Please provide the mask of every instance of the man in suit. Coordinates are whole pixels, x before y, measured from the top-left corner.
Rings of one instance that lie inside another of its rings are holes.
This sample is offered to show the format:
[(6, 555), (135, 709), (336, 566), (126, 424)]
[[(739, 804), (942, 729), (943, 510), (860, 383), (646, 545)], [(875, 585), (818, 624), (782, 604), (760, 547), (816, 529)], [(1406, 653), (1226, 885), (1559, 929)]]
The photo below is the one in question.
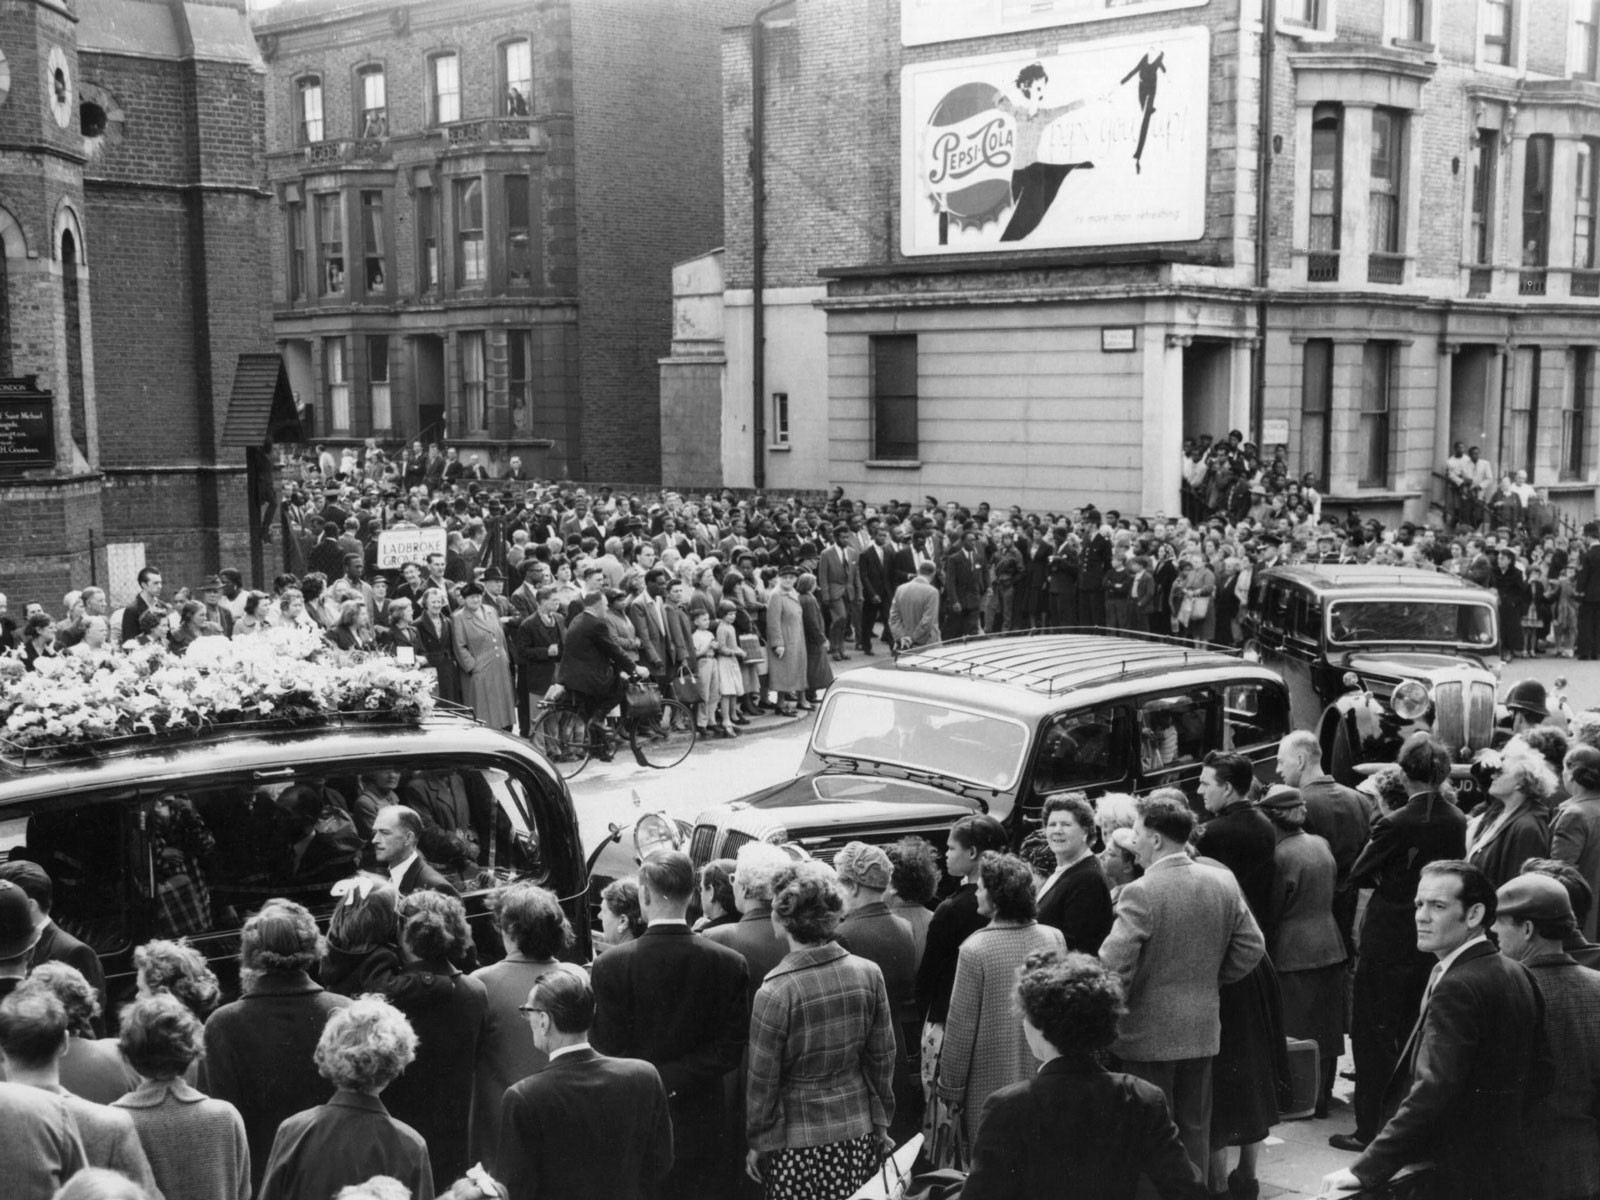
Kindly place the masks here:
[(985, 570), (976, 532), (968, 529), (962, 536), (960, 542), (945, 559), (944, 610), (945, 636), (955, 638), (981, 633), (981, 606), (986, 585)]
[(163, 582), (159, 568), (147, 565), (138, 571), (137, 580), (139, 591), (135, 598), (123, 611), (119, 644), (137, 639), (140, 635), (140, 619), (145, 612), (163, 608), (161, 597)]
[(871, 544), (861, 551), (858, 561), (862, 611), (857, 646), (864, 655), (872, 655), (873, 628), (880, 620), (883, 624), (885, 645), (893, 647), (888, 625), (889, 606), (894, 592), (890, 585), (891, 562), (895, 552), (887, 530), (879, 524), (873, 531)]
[(899, 651), (940, 644), (940, 594), (933, 581), (937, 570), (931, 561), (924, 561), (917, 566), (917, 576), (897, 589), (891, 603), (888, 624), (894, 647)]
[(1544, 1004), (1543, 1052), (1550, 1065), (1553, 1086), (1542, 1090), (1526, 1125), (1531, 1154), (1541, 1173), (1541, 1195), (1547, 1200), (1575, 1200), (1600, 1195), (1600, 1124), (1595, 1117), (1600, 1095), (1600, 973), (1579, 965), (1564, 948), (1564, 942), (1578, 927), (1566, 887), (1548, 875), (1528, 873), (1512, 878), (1498, 890), (1494, 928), (1501, 953), (1528, 968)]
[(590, 724), (592, 752), (604, 761), (609, 761), (611, 754), (597, 726), (599, 719), (625, 697), (625, 680), (631, 676), (648, 679), (649, 669), (642, 665), (637, 667), (617, 642), (604, 615), (608, 603), (605, 590), (585, 594), (580, 612), (569, 621), (561, 652), (553, 698), (569, 692), (579, 711)]
[(542, 698), (555, 681), (566, 632), (566, 624), (559, 611), (560, 607), (554, 584), (542, 584), (535, 593), (536, 609), (514, 625), (509, 642), (510, 651), (517, 666), (517, 709), (522, 736), (527, 737), (530, 731), (532, 698), (536, 695)]
[(1100, 959), (1120, 977), (1128, 1009), (1113, 1048), (1123, 1070), (1159, 1087), (1166, 1096), (1186, 1150), (1202, 1174), (1209, 1168), (1212, 1062), (1220, 1047), (1219, 987), (1246, 976), (1265, 953), (1264, 937), (1238, 886), (1227, 872), (1194, 863), (1186, 850), (1195, 822), (1185, 796), (1175, 789), (1161, 789), (1138, 800), (1133, 836), (1145, 875), (1125, 885), (1116, 900), (1113, 928), (1100, 948)]
[(416, 811), (404, 805), (393, 805), (380, 810), (374, 820), (372, 842), (375, 858), (402, 896), (420, 890), (431, 890), (458, 897), (459, 891), (422, 857), (417, 845), (423, 830), (423, 821)]
[(692, 641), (693, 631), (693, 622), (688, 610), (688, 603), (691, 592), (690, 585), (680, 578), (671, 578), (667, 584), (665, 600), (661, 611), (667, 634), (666, 643), (669, 675), (674, 675), (686, 663), (693, 665), (695, 657)]
[(13, 860), (0, 864), (0, 879), (15, 884), (27, 897), (29, 914), (38, 937), (29, 962), (30, 969), (46, 961), (59, 961), (76, 968), (99, 994), (103, 1011), (108, 1011), (106, 987), (102, 965), (96, 952), (56, 924), (50, 917), (53, 900), (53, 883), (46, 871), (40, 864), (27, 860)]
[(640, 938), (610, 950), (595, 961), (592, 976), (597, 1005), (592, 1041), (602, 1053), (644, 1059), (656, 1067), (668, 1092), (674, 1142), (674, 1167), (659, 1189), (662, 1200), (711, 1200), (733, 1194), (743, 1149), (729, 1140), (723, 1076), (741, 1065), (748, 1037), (747, 1014), (748, 968), (741, 954), (692, 933), (684, 917), (695, 888), (695, 871), (686, 853), (659, 850), (646, 857), (638, 872), (640, 908), (649, 926)]
[(590, 1045), (588, 1036), (596, 1011), (595, 994), (582, 968), (565, 963), (536, 980), (523, 1007), (534, 1045), (548, 1056), (548, 1065), (508, 1089), (503, 1096), (497, 1166), (509, 1200), (639, 1200), (652, 1196), (673, 1165), (673, 1133), (668, 1098), (659, 1072), (647, 1061), (602, 1055)]
[(1199, 853), (1221, 862), (1234, 874), (1259, 924), (1267, 922), (1275, 874), (1274, 857), (1277, 838), (1271, 821), (1247, 799), (1254, 779), (1252, 762), (1242, 754), (1225, 751), (1210, 751), (1205, 757), (1199, 781), (1199, 793), (1210, 816), (1200, 826), (1194, 842)]
[(850, 531), (842, 521), (834, 527), (833, 540), (821, 553), (817, 567), (817, 596), (828, 619), (827, 633), (831, 656), (841, 662), (848, 657), (844, 650), (844, 639), (849, 629), (851, 603), (858, 586), (856, 553), (850, 546)]
[(1325, 1183), (1334, 1191), (1379, 1187), (1409, 1163), (1433, 1161), (1436, 1194), (1458, 1200), (1526, 1200), (1544, 1196), (1526, 1138), (1528, 1111), (1549, 1067), (1542, 1054), (1543, 1001), (1526, 967), (1497, 952), (1485, 933), (1495, 916), (1497, 899), (1489, 878), (1463, 860), (1438, 860), (1422, 868), (1415, 902), (1416, 947), (1436, 959), (1419, 1014), (1384, 1096), (1385, 1125), (1349, 1169), (1329, 1173)]
[(1588, 543), (1577, 572), (1576, 589), (1580, 602), (1576, 649), (1576, 657), (1581, 660), (1594, 660), (1600, 657), (1600, 522), (1590, 521), (1584, 527), (1584, 536)]
[(1102, 532), (1099, 513), (1093, 508), (1084, 509), (1082, 533), (1083, 545), (1078, 585), (1079, 617), (1082, 624), (1094, 627), (1105, 627), (1107, 622), (1106, 603), (1106, 578), (1111, 568), (1111, 540)]
[(1311, 730), (1294, 730), (1281, 740), (1277, 756), (1277, 773), (1286, 785), (1298, 789), (1307, 809), (1306, 832), (1325, 838), (1333, 853), (1338, 870), (1337, 887), (1332, 911), (1348, 950), (1354, 950), (1353, 928), (1358, 892), (1345, 886), (1350, 871), (1371, 834), (1368, 807), (1357, 792), (1340, 784), (1323, 771), (1320, 742)]
[(1450, 775), (1450, 754), (1424, 733), (1408, 737), (1397, 758), (1409, 793), (1405, 806), (1377, 821), (1370, 840), (1351, 869), (1345, 885), (1351, 889), (1374, 888), (1362, 921), (1352, 1000), (1351, 1042), (1356, 1074), (1354, 1134), (1332, 1134), (1328, 1142), (1337, 1149), (1361, 1151), (1372, 1138), (1383, 1122), (1383, 1090), (1416, 1018), (1432, 964), (1417, 946), (1413, 914), (1421, 870), (1430, 862), (1460, 858), (1466, 852), (1466, 817), (1436, 789)]
[(672, 677), (668, 674), (669, 658), (669, 643), (664, 610), (663, 592), (670, 577), (669, 573), (660, 568), (654, 568), (645, 575), (645, 591), (630, 598), (626, 606), (626, 611), (640, 644), (640, 657), (659, 686), (666, 686)]
[(918, 561), (911, 539), (911, 530), (903, 525), (894, 532), (894, 549), (890, 559), (889, 585), (891, 597), (905, 583), (916, 577)]

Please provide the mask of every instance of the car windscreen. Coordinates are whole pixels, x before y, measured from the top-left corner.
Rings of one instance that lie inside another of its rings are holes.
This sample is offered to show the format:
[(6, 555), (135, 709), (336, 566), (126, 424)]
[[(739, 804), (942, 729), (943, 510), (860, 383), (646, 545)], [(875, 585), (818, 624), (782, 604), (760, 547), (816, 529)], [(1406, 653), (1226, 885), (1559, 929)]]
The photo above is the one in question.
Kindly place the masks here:
[(1013, 786), (1020, 771), (1028, 737), (1026, 727), (1019, 722), (924, 701), (845, 690), (831, 693), (818, 721), (812, 744), (815, 752), (897, 765), (999, 790)]
[(1494, 610), (1483, 603), (1405, 599), (1364, 599), (1333, 602), (1328, 619), (1329, 639), (1335, 645), (1349, 645), (1372, 642), (1437, 643), (1491, 647), (1496, 641)]

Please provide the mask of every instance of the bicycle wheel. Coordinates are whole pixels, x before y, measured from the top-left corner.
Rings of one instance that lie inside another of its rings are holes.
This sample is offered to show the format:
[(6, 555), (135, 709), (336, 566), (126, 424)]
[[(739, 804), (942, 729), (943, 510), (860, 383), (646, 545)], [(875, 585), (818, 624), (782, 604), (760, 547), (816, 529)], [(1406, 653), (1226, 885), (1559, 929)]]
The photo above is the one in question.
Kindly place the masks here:
[(590, 757), (590, 742), (587, 724), (580, 714), (573, 709), (562, 707), (552, 707), (546, 709), (534, 724), (530, 733), (530, 743), (551, 762), (563, 779), (572, 779), (587, 765)]
[(679, 701), (668, 699), (663, 701), (660, 713), (652, 718), (630, 722), (630, 741), (635, 754), (640, 762), (655, 769), (667, 769), (680, 763), (693, 749), (696, 739), (696, 729), (691, 710)]

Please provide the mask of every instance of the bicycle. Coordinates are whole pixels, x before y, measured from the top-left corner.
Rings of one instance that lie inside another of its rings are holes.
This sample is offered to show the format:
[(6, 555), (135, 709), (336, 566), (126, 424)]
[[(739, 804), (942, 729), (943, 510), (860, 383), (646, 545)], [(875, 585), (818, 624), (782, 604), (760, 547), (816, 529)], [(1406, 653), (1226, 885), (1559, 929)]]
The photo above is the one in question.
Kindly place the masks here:
[(675, 699), (663, 698), (650, 705), (633, 705), (625, 716), (605, 716), (592, 727), (568, 697), (549, 702), (530, 731), (530, 743), (548, 758), (565, 781), (574, 778), (594, 757), (593, 732), (598, 732), (607, 756), (614, 755), (625, 738), (640, 766), (664, 771), (684, 761), (697, 741), (697, 730), (691, 709)]

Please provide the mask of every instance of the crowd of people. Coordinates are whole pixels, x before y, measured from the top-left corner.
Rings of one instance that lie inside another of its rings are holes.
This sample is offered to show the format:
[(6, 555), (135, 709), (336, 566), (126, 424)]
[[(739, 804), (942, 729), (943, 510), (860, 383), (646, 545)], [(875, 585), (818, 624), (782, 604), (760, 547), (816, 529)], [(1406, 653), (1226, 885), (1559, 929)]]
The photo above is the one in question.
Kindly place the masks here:
[[(1281, 741), (1270, 787), (1245, 756), (1217, 749), (1203, 760), (1199, 815), (1184, 793), (1052, 795), (1021, 845), (992, 816), (965, 816), (948, 831), (943, 859), (927, 839), (845, 844), (828, 865), (761, 841), (697, 869), (681, 850), (658, 849), (603, 892), (593, 956), (581, 964), (558, 897), (531, 881), (498, 888), (488, 901), (500, 945), (485, 954), (454, 889), (415, 849), (339, 882), (327, 934), (298, 902), (270, 899), (242, 925), (237, 999), (187, 941), (155, 940), (136, 949), (137, 994), (112, 1015), (97, 958), (52, 921), (52, 879), (25, 858), (0, 863), (0, 1178), (16, 1200), (369, 1200), (544, 1196), (842, 1200), (885, 1172), (893, 1148), (922, 1133), (921, 1167), (979, 1200), (1047, 1200), (1069, 1179), (1087, 1195), (1133, 1197), (1143, 1177), (1161, 1197), (1258, 1197), (1258, 1155), (1274, 1123), (1297, 1110), (1328, 1116), (1347, 1036), (1355, 1069), (1352, 1129), (1329, 1140), (1352, 1158), (1326, 1181), (1334, 1193), (1381, 1186), (1404, 1167), (1431, 1162), (1438, 1195), (1487, 1200), (1578, 1200), (1600, 1193), (1600, 952), (1594, 896), (1600, 885), (1600, 710), (1558, 719), (1524, 686), (1510, 739), (1459, 782), (1446, 749), (1422, 732), (1356, 790), (1327, 776), (1315, 736), (1296, 730)], [(1310, 1093), (1290, 1064), (1291, 1049), (1316, 1063)]]
[[(832, 664), (856, 654), (902, 651), (983, 632), (1082, 627), (1155, 632), (1226, 646), (1238, 644), (1254, 578), (1274, 565), (1369, 563), (1439, 570), (1496, 592), (1502, 655), (1600, 656), (1600, 525), (1568, 537), (1536, 491), (1508, 482), (1522, 508), (1488, 505), (1473, 511), (1482, 523), (1385, 526), (1375, 519), (1331, 519), (1311, 475), (1295, 482), (1280, 458), (1264, 464), (1236, 434), (1186, 445), (1183, 515), (1126, 515), (1089, 504), (1062, 514), (939, 501), (867, 503), (836, 490), (823, 502), (765, 496), (633, 494), (525, 479), (519, 464), (498, 480), (448, 450), (312, 452), (288, 460), (280, 523), (287, 570), (260, 593), (233, 566), (167, 593), (158, 565), (141, 568), (136, 595), (113, 597), (94, 584), (67, 593), (58, 605), (29, 599), (18, 617), (0, 595), (0, 648), (30, 665), (43, 655), (112, 653), (129, 642), (158, 640), (180, 653), (201, 636), (242, 637), (285, 622), (318, 633), (343, 652), (394, 654), (432, 667), (439, 695), (468, 704), (487, 725), (528, 734), (539, 703), (568, 691), (593, 711), (614, 706), (634, 676), (691, 703), (703, 731), (733, 738), (757, 712), (805, 712), (833, 679)], [(443, 551), (379, 568), (380, 533), (442, 529)], [(1469, 450), (1449, 470), (1467, 480), (1494, 476)]]

